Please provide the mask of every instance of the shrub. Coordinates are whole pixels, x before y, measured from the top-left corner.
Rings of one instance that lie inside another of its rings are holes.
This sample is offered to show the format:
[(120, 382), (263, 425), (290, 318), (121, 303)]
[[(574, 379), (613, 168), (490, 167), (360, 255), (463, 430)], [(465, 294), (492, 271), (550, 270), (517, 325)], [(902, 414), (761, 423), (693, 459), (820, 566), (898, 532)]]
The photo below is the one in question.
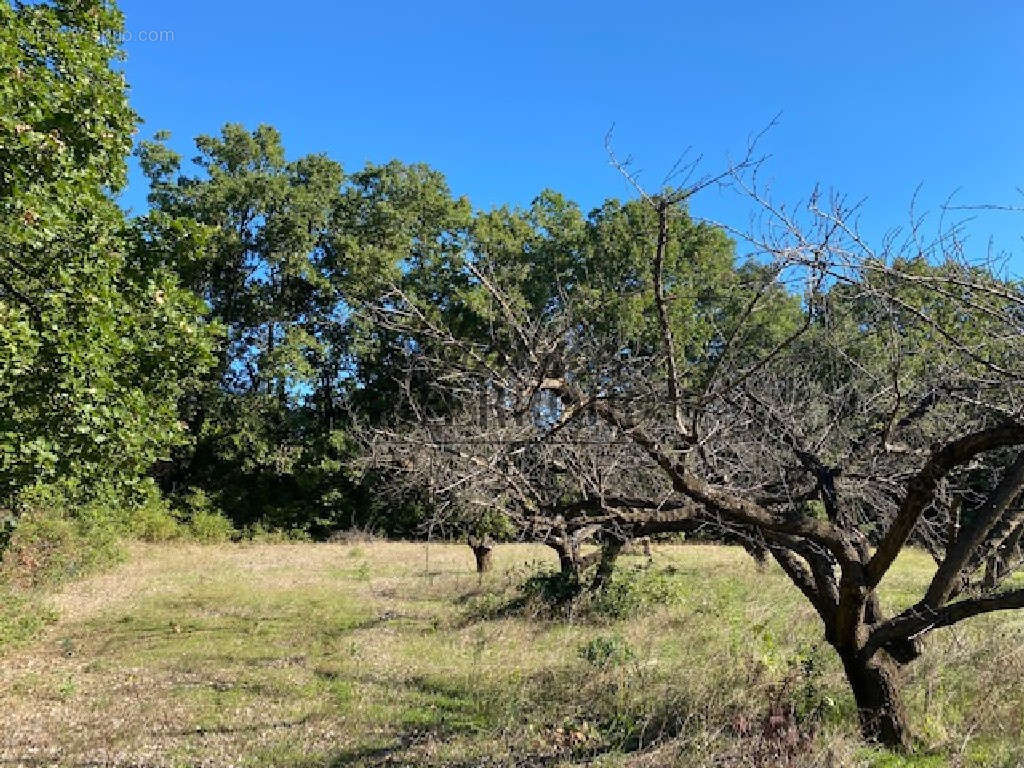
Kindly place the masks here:
[(652, 568), (637, 565), (622, 569), (617, 569), (603, 589), (588, 596), (586, 611), (595, 616), (619, 619), (645, 614), (661, 606), (677, 603), (683, 596), (686, 586), (675, 568)]
[(3, 558), (3, 571), (6, 578), (20, 585), (32, 587), (48, 584), (57, 584), (83, 575), (120, 560), (123, 556), (118, 528), (110, 519), (94, 513), (71, 517), (63, 509), (36, 509), (22, 515), (11, 537)]
[(520, 588), (523, 600), (528, 604), (539, 604), (550, 609), (564, 607), (578, 598), (580, 594), (580, 586), (578, 581), (570, 575), (558, 571), (538, 573), (527, 578)]
[(579, 656), (594, 666), (603, 667), (617, 666), (636, 658), (636, 653), (624, 639), (617, 635), (598, 635), (583, 645), (578, 650)]
[(183, 514), (185, 518), (189, 535), (194, 540), (207, 543), (217, 543), (227, 541), (237, 536), (238, 532), (232, 524), (214, 504), (206, 492), (199, 489), (193, 489), (185, 496)]
[(197, 541), (209, 543), (216, 543), (228, 541), (235, 537), (238, 532), (227, 518), (216, 512), (202, 510), (195, 513), (189, 523), (189, 530), (191, 537)]
[(241, 538), (257, 543), (284, 543), (310, 540), (310, 535), (306, 531), (291, 529), (273, 528), (260, 521), (245, 528), (241, 534)]
[(24, 586), (37, 586), (60, 583), (86, 574), (119, 561), (123, 558), (121, 537), (130, 536), (152, 541), (164, 541), (181, 535), (180, 527), (152, 480), (146, 479), (133, 484), (94, 483), (86, 484), (71, 480), (33, 486), (22, 491), (14, 501), (16, 512), (13, 525), (4, 536), (6, 545), (2, 549), (2, 571), (5, 578)]
[(177, 539), (183, 536), (184, 530), (167, 506), (161, 499), (156, 499), (151, 503), (147, 503), (138, 508), (131, 516), (128, 528), (128, 532), (135, 538), (149, 542), (163, 542)]
[(684, 594), (686, 586), (673, 567), (658, 569), (638, 565), (616, 570), (602, 589), (593, 591), (583, 588), (577, 580), (560, 572), (547, 572), (528, 577), (520, 588), (521, 597), (513, 604), (539, 614), (587, 616), (593, 619), (620, 619), (645, 614), (661, 606), (678, 602)]

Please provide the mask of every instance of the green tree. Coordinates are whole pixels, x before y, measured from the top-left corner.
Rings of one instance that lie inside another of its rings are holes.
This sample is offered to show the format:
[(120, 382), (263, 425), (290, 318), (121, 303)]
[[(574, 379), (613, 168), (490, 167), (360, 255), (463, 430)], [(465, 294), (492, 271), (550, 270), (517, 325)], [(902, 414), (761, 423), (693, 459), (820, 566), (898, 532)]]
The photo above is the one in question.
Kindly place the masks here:
[(148, 258), (145, 239), (136, 237), (111, 195), (125, 183), (126, 162), (137, 120), (127, 101), (123, 75), (111, 66), (119, 56), (120, 15), (111, 1), (0, 3), (0, 498), (13, 507), (20, 492), (39, 483), (64, 483), (84, 490), (103, 480), (131, 488), (169, 448), (187, 437), (176, 408), (177, 397), (210, 362), (211, 331), (204, 321), (202, 304), (178, 283), (174, 271)]
[[(351, 298), (350, 309), (357, 309), (368, 303), (390, 304), (394, 299), (391, 290), (396, 286), (421, 298), (424, 304), (441, 314), (465, 313), (459, 295), (468, 282), (462, 266), (473, 213), (468, 199), (454, 197), (443, 174), (427, 166), (393, 161), (383, 165), (369, 165), (350, 177), (334, 221), (331, 242), (335, 277), (343, 293)], [(349, 318), (350, 347), (338, 346), (332, 360), (342, 362), (347, 354), (353, 365), (343, 376), (352, 388), (352, 403), (362, 417), (374, 421), (394, 415), (395, 404), (401, 401), (402, 373), (406, 370), (407, 355), (399, 335), (372, 322), (366, 322), (368, 316), (355, 311)], [(422, 381), (411, 385), (422, 392)]]
[(188, 401), (184, 416), (198, 437), (194, 447), (179, 452), (164, 481), (171, 489), (201, 486), (239, 523), (305, 528), (319, 535), (341, 525), (363, 524), (375, 513), (364, 486), (351, 481), (342, 470), (354, 447), (346, 432), (352, 408), (369, 417), (389, 398), (391, 366), (373, 328), (357, 328), (351, 309), (378, 296), (397, 280), (429, 280), (469, 220), (468, 202), (453, 199), (441, 175), (425, 166), (400, 164), (370, 165), (346, 178), (340, 166), (319, 154), (288, 161), (278, 131), (264, 125), (251, 132), (229, 123), (218, 136), (197, 138), (198, 156), (189, 170), (165, 143), (166, 135), (142, 144), (138, 153), (151, 183), (151, 212), (140, 222), (170, 261), (175, 262), (183, 283), (204, 297), (213, 315), (229, 329), (216, 374)]
[[(227, 124), (219, 136), (199, 136), (193, 174), (183, 173), (181, 157), (165, 146), (166, 133), (140, 146), (139, 157), (151, 183), (151, 211), (140, 223), (174, 263), (184, 283), (204, 298), (213, 316), (227, 328), (215, 375), (194, 392), (184, 415), (198, 439), (193, 449), (177, 455), (168, 482), (186, 487), (196, 485), (211, 492), (239, 522), (250, 523), (265, 517), (291, 526), (307, 503), (311, 446), (321, 437), (305, 411), (321, 386), (317, 362), (323, 360), (337, 313), (337, 292), (326, 260), (325, 239), (339, 196), (344, 173), (338, 164), (318, 154), (288, 162), (277, 130), (264, 125), (251, 132), (236, 124)], [(183, 240), (202, 243), (196, 248), (180, 247)]]

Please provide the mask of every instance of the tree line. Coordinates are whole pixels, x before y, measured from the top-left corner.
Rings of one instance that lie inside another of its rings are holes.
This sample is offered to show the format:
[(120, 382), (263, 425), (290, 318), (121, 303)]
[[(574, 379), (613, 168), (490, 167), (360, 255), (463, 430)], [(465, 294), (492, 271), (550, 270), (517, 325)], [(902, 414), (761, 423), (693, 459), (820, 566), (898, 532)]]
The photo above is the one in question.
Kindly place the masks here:
[[(0, 505), (13, 523), (39, 506), (75, 508), (100, 497), (129, 530), (136, 510), (157, 504), (179, 519), (212, 507), (238, 527), (263, 526), (321, 537), (354, 526), (400, 535), (467, 536), (482, 560), (496, 540), (529, 540), (555, 548), (564, 575), (581, 589), (602, 589), (623, 546), (640, 537), (683, 534), (734, 543), (781, 568), (819, 614), (825, 639), (841, 658), (868, 738), (909, 747), (911, 730), (900, 697), (900, 668), (921, 655), (928, 633), (981, 614), (1024, 606), (1014, 575), (1024, 562), (1024, 422), (1021, 360), (1024, 295), (1019, 284), (986, 258), (974, 259), (955, 225), (927, 235), (916, 225), (875, 245), (856, 226), (857, 207), (816, 192), (799, 208), (778, 205), (760, 182), (756, 141), (742, 159), (710, 174), (691, 164), (653, 191), (610, 155), (636, 194), (586, 211), (556, 192), (544, 191), (528, 206), (480, 210), (453, 194), (439, 171), (395, 161), (348, 172), (324, 154), (288, 160), (278, 131), (227, 124), (217, 135), (199, 136), (190, 162), (168, 148), (166, 133), (139, 143), (123, 76), (115, 69), (121, 18), (112, 2), (90, 1), (0, 5)], [(910, 608), (888, 610), (878, 587), (906, 546), (924, 548), (936, 561), (932, 581)], [(753, 226), (732, 229), (697, 217), (701, 192), (712, 186), (740, 194), (758, 213)], [(149, 182), (149, 210), (129, 216), (114, 201), (134, 150)]]

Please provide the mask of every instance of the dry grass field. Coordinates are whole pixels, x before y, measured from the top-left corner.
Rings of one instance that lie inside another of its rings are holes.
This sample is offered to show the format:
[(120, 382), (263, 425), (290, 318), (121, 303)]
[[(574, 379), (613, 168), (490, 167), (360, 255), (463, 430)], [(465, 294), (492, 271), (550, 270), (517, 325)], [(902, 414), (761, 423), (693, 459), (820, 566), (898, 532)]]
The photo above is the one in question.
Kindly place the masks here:
[[(51, 766), (758, 766), (1014, 766), (1024, 764), (1024, 616), (991, 616), (934, 636), (924, 657), (911, 668), (906, 690), (920, 749), (913, 757), (899, 757), (861, 744), (838, 662), (821, 640), (817, 620), (783, 576), (771, 567), (760, 569), (740, 550), (710, 546), (666, 546), (655, 548), (656, 604), (635, 616), (628, 610), (562, 620), (502, 611), (526, 576), (554, 560), (543, 547), (499, 546), (494, 571), (479, 582), (467, 546), (406, 543), (365, 544), (133, 545), (128, 562), (112, 572), (73, 585), (49, 598), (58, 619), (32, 641), (0, 650), (0, 765)], [(926, 557), (906, 555), (884, 586), (891, 606), (905, 604), (930, 570)]]

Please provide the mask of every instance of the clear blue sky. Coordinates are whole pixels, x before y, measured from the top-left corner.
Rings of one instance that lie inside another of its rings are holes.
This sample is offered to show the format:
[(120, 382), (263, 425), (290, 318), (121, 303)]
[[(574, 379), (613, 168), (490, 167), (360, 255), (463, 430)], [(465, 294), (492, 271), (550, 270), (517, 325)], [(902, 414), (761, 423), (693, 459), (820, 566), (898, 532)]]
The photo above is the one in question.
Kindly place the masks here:
[[(903, 223), (913, 190), (923, 182), (923, 203), (934, 207), (957, 187), (963, 202), (1021, 203), (1024, 169), (1021, 135), (1024, 117), (1024, 4), (1010, 0), (975, 3), (947, 0), (851, 3), (799, 2), (527, 2), (355, 2), (351, 0), (305, 0), (290, 3), (232, 0), (121, 0), (128, 32), (170, 31), (174, 40), (126, 43), (133, 104), (145, 120), (144, 137), (164, 128), (173, 132), (173, 145), (189, 157), (194, 134), (216, 132), (223, 122), (270, 123), (281, 129), (290, 156), (324, 151), (350, 168), (394, 158), (428, 163), (445, 172), (454, 191), (485, 207), (505, 202), (526, 203), (543, 187), (555, 187), (588, 208), (608, 196), (626, 196), (629, 190), (608, 163), (601, 143), (613, 122), (617, 148), (634, 156), (647, 181), (656, 185), (679, 152), (690, 145), (713, 161), (742, 150), (747, 136), (781, 111), (781, 121), (764, 143), (777, 196), (796, 200), (817, 182), (869, 200), (865, 213), (871, 232)], [(1002, 214), (973, 226), (979, 249), (991, 230), (1000, 246), (1021, 252), (1024, 214)], [(718, 218), (740, 215), (737, 201), (714, 193), (697, 202), (695, 212)], [(123, 201), (136, 210), (144, 206), (144, 186), (136, 173)]]

